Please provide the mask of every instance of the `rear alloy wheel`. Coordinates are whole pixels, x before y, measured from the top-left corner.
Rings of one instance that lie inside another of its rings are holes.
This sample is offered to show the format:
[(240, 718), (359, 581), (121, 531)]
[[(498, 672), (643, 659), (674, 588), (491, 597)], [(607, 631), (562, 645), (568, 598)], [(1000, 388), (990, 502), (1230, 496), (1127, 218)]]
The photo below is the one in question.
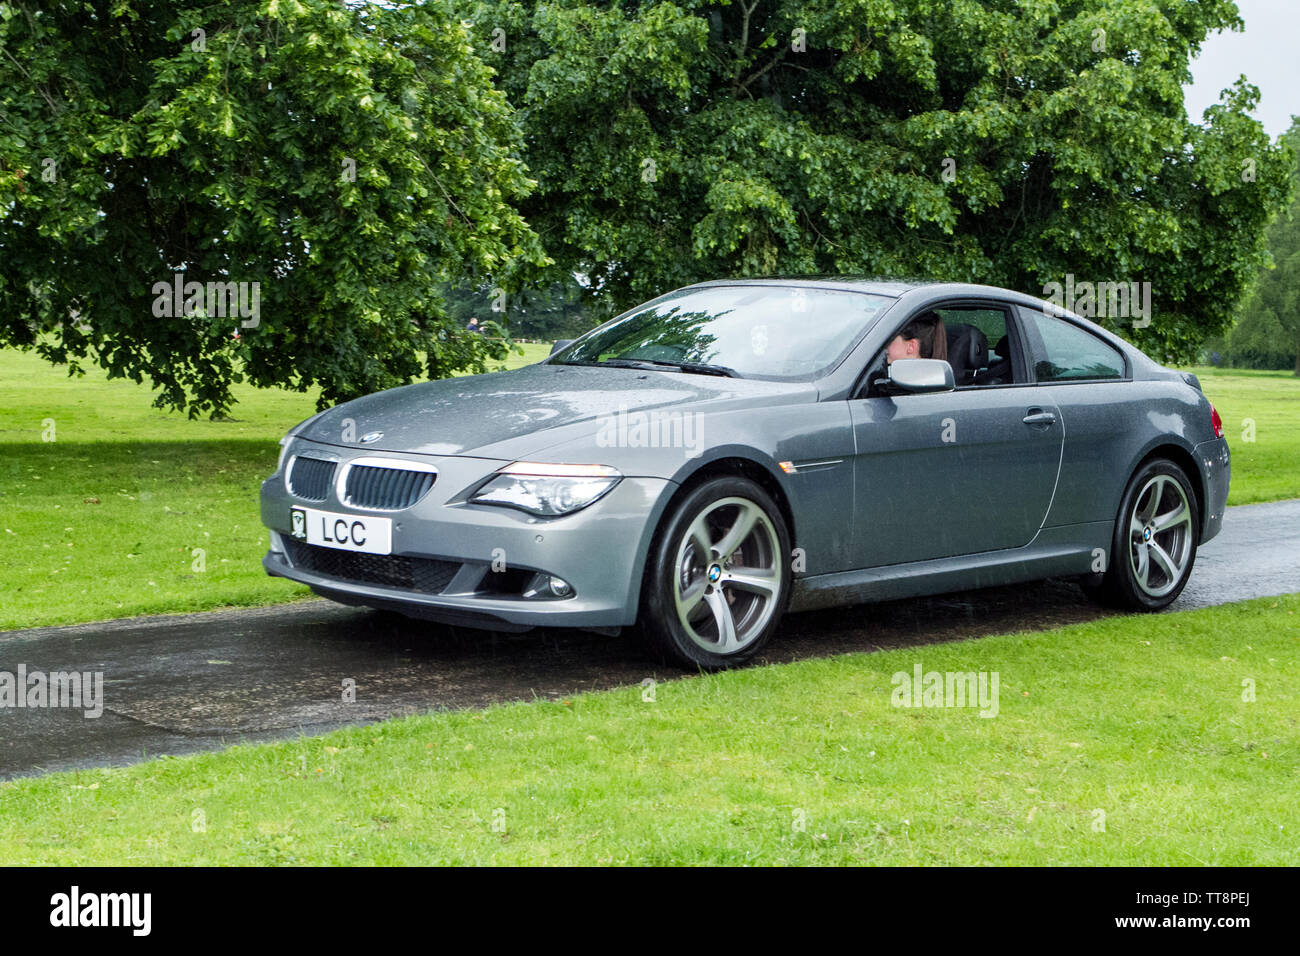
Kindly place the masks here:
[(672, 513), (657, 540), (649, 561), (642, 604), (642, 631), (661, 655), (677, 664), (694, 669), (716, 670), (751, 659), (774, 634), (788, 601), (791, 581), (788, 532), (778, 509), (760, 485), (741, 477), (723, 477), (707, 481), (688, 494)]
[(1199, 541), (1199, 516), (1194, 493), (1183, 470), (1171, 461), (1157, 458), (1143, 466), (1129, 482), (1117, 520), (1108, 570), (1100, 586), (1088, 588), (1089, 593), (1108, 604), (1143, 610), (1158, 610), (1172, 603), (1184, 588), (1192, 570)]

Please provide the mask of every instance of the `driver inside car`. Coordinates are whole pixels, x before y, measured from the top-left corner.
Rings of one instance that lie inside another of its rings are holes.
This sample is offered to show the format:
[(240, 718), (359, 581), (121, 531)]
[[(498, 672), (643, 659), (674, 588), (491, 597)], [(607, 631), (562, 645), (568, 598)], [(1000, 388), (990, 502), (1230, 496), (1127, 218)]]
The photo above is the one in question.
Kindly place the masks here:
[(933, 311), (927, 311), (909, 320), (890, 341), (885, 350), (883, 363), (878, 358), (867, 378), (865, 394), (875, 396), (895, 394), (889, 386), (889, 364), (898, 359), (928, 358), (948, 360), (947, 333), (941, 317)]
[(948, 360), (947, 336), (942, 319), (934, 311), (921, 314), (909, 321), (889, 343), (886, 352), (888, 362), (903, 359), (922, 358)]

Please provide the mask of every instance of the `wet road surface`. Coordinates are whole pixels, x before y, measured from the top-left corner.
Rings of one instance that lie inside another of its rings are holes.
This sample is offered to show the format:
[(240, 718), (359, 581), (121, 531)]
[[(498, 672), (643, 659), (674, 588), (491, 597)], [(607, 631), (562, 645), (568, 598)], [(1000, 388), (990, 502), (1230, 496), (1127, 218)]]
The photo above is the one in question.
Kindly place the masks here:
[[(104, 672), (103, 715), (89, 720), (80, 710), (0, 708), (0, 779), (85, 767), (121, 765), (164, 754), (180, 755), (245, 742), (277, 739), (431, 710), (477, 707), (504, 700), (563, 699), (576, 693), (681, 676), (681, 672), (652, 663), (630, 636), (612, 638), (573, 630), (504, 635), (412, 621), (398, 616), (314, 600), (278, 607), (156, 617), (0, 633), (0, 670)], [(1019, 630), (1048, 628), (1107, 615), (1070, 582), (1047, 582), (790, 615), (759, 663), (928, 644)], [(1172, 609), (1187, 609), (1300, 591), (1300, 500), (1229, 508), (1222, 533), (1200, 550), (1190, 583)], [(344, 702), (345, 681), (354, 681), (355, 702)]]

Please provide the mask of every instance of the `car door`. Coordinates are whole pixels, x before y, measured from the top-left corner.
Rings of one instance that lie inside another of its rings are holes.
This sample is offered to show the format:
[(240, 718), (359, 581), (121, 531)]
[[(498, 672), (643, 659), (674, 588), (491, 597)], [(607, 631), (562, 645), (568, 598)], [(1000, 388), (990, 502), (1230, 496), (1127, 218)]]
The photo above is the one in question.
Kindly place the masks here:
[(1064, 453), (1060, 483), (1048, 522), (1054, 526), (1112, 519), (1127, 477), (1114, 469), (1116, 451), (1131, 442), (1139, 420), (1151, 411), (1139, 398), (1147, 393), (1133, 384), (1131, 370), (1122, 352), (1080, 325), (1061, 317), (1021, 306), (1019, 311), (1034, 377), (1041, 387), (1050, 388), (1070, 438)]
[[(973, 385), (942, 393), (863, 397), (849, 401), (854, 437), (854, 550), (856, 567), (873, 567), (1025, 546), (1035, 537), (1050, 508), (1057, 481), (1063, 447), (1064, 425), (1050, 388), (1029, 383), (1014, 311), (995, 303), (1017, 355), (1012, 381), (994, 385)], [(966, 304), (944, 312), (960, 319), (962, 308), (990, 311), (990, 302)], [(1007, 347), (999, 340), (999, 355)]]

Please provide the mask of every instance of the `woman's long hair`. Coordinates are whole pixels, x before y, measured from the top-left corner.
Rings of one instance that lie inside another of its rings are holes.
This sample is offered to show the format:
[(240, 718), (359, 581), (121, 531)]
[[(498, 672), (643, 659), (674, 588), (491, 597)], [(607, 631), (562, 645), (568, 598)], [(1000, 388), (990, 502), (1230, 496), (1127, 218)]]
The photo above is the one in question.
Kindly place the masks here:
[(905, 340), (918, 339), (920, 357), (947, 360), (948, 354), (946, 331), (942, 320), (935, 312), (927, 312), (911, 320), (898, 332)]

